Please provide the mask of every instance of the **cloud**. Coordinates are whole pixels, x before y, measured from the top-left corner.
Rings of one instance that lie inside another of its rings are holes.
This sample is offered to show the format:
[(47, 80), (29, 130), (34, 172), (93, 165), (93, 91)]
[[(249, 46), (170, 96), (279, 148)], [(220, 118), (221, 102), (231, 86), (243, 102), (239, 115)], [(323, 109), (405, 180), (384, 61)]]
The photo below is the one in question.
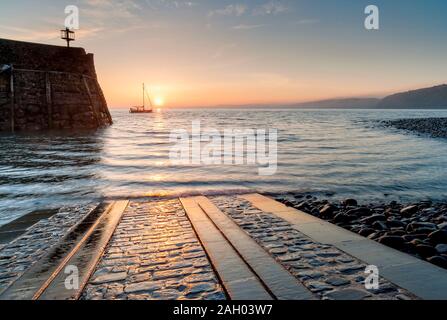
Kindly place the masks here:
[(266, 26), (263, 24), (250, 25), (244, 24), (240, 24), (242, 25), (237, 25), (232, 27), (232, 29), (237, 30), (247, 30), (260, 28)]
[(277, 1), (271, 1), (257, 7), (253, 10), (253, 15), (259, 16), (274, 15), (280, 14), (288, 11), (287, 7), (281, 3)]
[(108, 20), (115, 19), (119, 19), (125, 21), (127, 19), (141, 19), (138, 21), (142, 22), (146, 20), (143, 16), (143, 12), (146, 10), (152, 11), (156, 11), (164, 9), (173, 9), (190, 8), (195, 6), (198, 4), (192, 1), (178, 0), (83, 0), (83, 5), (81, 8), (82, 13), (90, 17), (95, 18)]
[[(123, 33), (143, 29), (153, 29), (160, 28), (160, 24), (155, 21), (148, 21), (142, 13), (152, 5), (175, 6), (179, 6), (187, 1), (155, 0), (83, 0), (84, 5), (80, 7), (81, 11), (81, 28), (78, 32), (79, 36), (102, 37), (112, 34)], [(84, 30), (95, 30), (95, 32), (88, 32), (84, 33)]]
[(242, 16), (247, 10), (247, 6), (240, 4), (230, 4), (224, 8), (211, 11), (208, 14), (209, 17), (218, 16)]
[(136, 18), (138, 14), (142, 8), (138, 2), (130, 0), (84, 0), (84, 5), (80, 7), (81, 11), (81, 17), (84, 15), (90, 18), (101, 19), (105, 20), (114, 19), (129, 19)]
[[(165, 23), (154, 19), (148, 20), (144, 13), (149, 10), (173, 9), (189, 8), (195, 6), (196, 2), (184, 0), (78, 0), (78, 6), (80, 10), (80, 30), (75, 31), (77, 40), (91, 38), (102, 38), (116, 34), (120, 34), (143, 29), (156, 29), (165, 27)], [(33, 27), (28, 27), (28, 24), (17, 26), (10, 24), (0, 24), (0, 33), (5, 37), (27, 41), (57, 41), (60, 36), (58, 29), (63, 27), (64, 17), (60, 11), (58, 15), (49, 15), (36, 17), (32, 22)]]
[(167, 0), (145, 0), (145, 2), (151, 9), (156, 10), (163, 8), (172, 9), (189, 8), (193, 7), (197, 5), (197, 3), (192, 1)]

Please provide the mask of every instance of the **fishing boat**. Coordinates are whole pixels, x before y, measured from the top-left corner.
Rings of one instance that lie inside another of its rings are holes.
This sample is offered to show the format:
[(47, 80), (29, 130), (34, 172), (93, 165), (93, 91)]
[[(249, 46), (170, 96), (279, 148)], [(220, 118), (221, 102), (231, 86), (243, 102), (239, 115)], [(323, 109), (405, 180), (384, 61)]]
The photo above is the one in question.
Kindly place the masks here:
[[(153, 111), (153, 107), (152, 102), (150, 97), (146, 91), (145, 85), (143, 82), (143, 104), (144, 105), (140, 106), (131, 107), (129, 112), (132, 113), (152, 113)], [(150, 109), (146, 109), (146, 96), (150, 104)]]

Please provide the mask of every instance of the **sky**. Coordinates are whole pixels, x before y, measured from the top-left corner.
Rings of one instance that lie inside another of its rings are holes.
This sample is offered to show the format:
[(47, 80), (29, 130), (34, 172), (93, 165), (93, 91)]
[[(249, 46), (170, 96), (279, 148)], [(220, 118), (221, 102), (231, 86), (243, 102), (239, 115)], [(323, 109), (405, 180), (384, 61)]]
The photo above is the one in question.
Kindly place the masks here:
[[(64, 9), (68, 5), (77, 5), (80, 11), (80, 26), (74, 46), (84, 47), (88, 52), (94, 53), (99, 80), (111, 107), (127, 107), (141, 103), (141, 83), (145, 82), (153, 99), (167, 107), (261, 104), (286, 104), (331, 98), (356, 97), (381, 97), (395, 92), (446, 83), (447, 67), (447, 1), (441, 0), (243, 0), (20, 0), (11, 1), (0, 0), (0, 38), (64, 45), (58, 34), (65, 21)], [(380, 30), (365, 30), (365, 7), (371, 4), (378, 6), (380, 13)]]

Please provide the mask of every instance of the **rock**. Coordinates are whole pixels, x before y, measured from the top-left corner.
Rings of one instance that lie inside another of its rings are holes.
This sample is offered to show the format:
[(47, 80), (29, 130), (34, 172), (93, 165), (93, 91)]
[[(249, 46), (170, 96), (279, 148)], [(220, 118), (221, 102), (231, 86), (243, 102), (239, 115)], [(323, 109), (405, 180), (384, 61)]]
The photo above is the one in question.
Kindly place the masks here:
[(353, 274), (358, 272), (362, 270), (365, 270), (365, 266), (359, 265), (349, 265), (351, 266), (346, 266), (338, 268), (338, 270), (340, 273), (347, 274)]
[(401, 236), (401, 237), (405, 235), (406, 235), (405, 231), (401, 230), (391, 230), (393, 231), (389, 231), (387, 234), (387, 235), (394, 236)]
[[(155, 291), (155, 292), (151, 294), (151, 298), (158, 300), (166, 301), (169, 300), (178, 300), (180, 296), (180, 293), (177, 291), (179, 290), (171, 289), (161, 289), (163, 290)], [(131, 294), (129, 297), (129, 299), (131, 299), (133, 298)], [(147, 300), (148, 300), (148, 298), (144, 299)], [(135, 298), (133, 299), (134, 301), (135, 299)]]
[(429, 235), (425, 234), (412, 234), (410, 235), (406, 235), (409, 237), (413, 237), (413, 239), (417, 239), (422, 240), (427, 239), (427, 236)]
[(278, 248), (274, 248), (269, 250), (271, 254), (277, 255), (282, 254), (284, 254), (288, 252), (288, 249), (285, 247), (282, 247)]
[(302, 253), (301, 256), (306, 259), (312, 259), (317, 258), (317, 255), (312, 253)]
[(414, 248), (414, 250), (417, 245), (421, 245), (425, 243), (422, 240), (418, 239), (413, 239), (413, 240), (409, 242)]
[(378, 239), (378, 242), (387, 246), (397, 249), (402, 249), (405, 245), (405, 241), (402, 237), (398, 236), (383, 236)]
[(406, 242), (410, 242), (416, 239), (419, 239), (415, 236), (417, 235), (403, 235), (402, 237)]
[(372, 226), (375, 230), (388, 230), (388, 228), (385, 222), (381, 221), (377, 221), (373, 223)]
[(295, 206), (296, 209), (305, 211), (309, 209), (311, 207), (309, 203), (306, 201), (304, 201)]
[(319, 212), (321, 216), (326, 217), (332, 217), (333, 213), (338, 209), (336, 207), (330, 204), (326, 204)]
[(447, 243), (447, 231), (441, 230), (439, 230), (429, 234), (428, 239), (429, 237), (430, 241), (436, 244), (442, 244)]
[(439, 256), (436, 256), (429, 258), (426, 260), (433, 264), (443, 268), (447, 269), (447, 259), (445, 257)]
[(294, 269), (297, 270), (301, 271), (302, 270), (309, 270), (309, 266), (306, 264), (298, 262), (291, 262), (293, 263), (288, 263), (289, 266)]
[(316, 271), (302, 271), (298, 269), (296, 271), (298, 272), (298, 276), (304, 280), (311, 279), (318, 279), (325, 275), (324, 274), (320, 272)]
[(384, 232), (378, 231), (380, 232), (375, 232), (371, 234), (367, 237), (368, 239), (375, 240), (379, 238), (384, 235)]
[(353, 221), (356, 217), (348, 215), (349, 214), (342, 213), (338, 213), (334, 218), (334, 222), (337, 223), (345, 223)]
[(308, 264), (313, 267), (319, 267), (324, 266), (328, 263), (325, 261), (324, 261), (316, 259), (312, 259), (312, 260), (307, 261)]
[(342, 201), (342, 204), (347, 207), (356, 207), (358, 204), (357, 200), (353, 199), (344, 199), (346, 200)]
[(127, 276), (127, 272), (119, 272), (117, 273), (110, 273), (98, 276), (91, 281), (92, 284), (102, 284), (107, 283), (120, 281), (125, 280)]
[(339, 262), (345, 264), (353, 263), (355, 260), (352, 258), (348, 256), (344, 256), (336, 260)]
[(387, 284), (381, 284), (378, 289), (374, 289), (370, 290), (369, 291), (375, 294), (382, 294), (394, 292), (398, 291), (398, 289), (393, 285), (389, 283)]
[(155, 282), (152, 281), (148, 282), (144, 282), (133, 284), (127, 285), (124, 291), (127, 293), (133, 293), (148, 292), (152, 292), (158, 290), (162, 288), (162, 284)]
[(447, 222), (446, 222), (439, 224), (437, 227), (441, 230), (447, 231)]
[(352, 209), (346, 212), (346, 214), (354, 216), (362, 217), (371, 215), (372, 213), (371, 209), (370, 209), (366, 207), (362, 207), (358, 208)]
[(281, 256), (278, 257), (278, 261), (279, 260), (283, 262), (290, 262), (297, 261), (301, 259), (301, 255), (298, 253), (291, 253), (293, 254), (288, 254)]
[(359, 234), (365, 237), (367, 237), (375, 232), (375, 230), (370, 228), (362, 228), (359, 232)]
[(406, 224), (404, 222), (396, 220), (388, 220), (386, 223), (389, 228), (405, 228), (406, 226)]
[(410, 232), (411, 234), (424, 235), (428, 236), (429, 234), (433, 232), (433, 229), (429, 228), (425, 228), (425, 227), (423, 228), (418, 228)]
[(356, 289), (341, 289), (343, 290), (338, 290), (332, 291), (326, 294), (325, 295), (326, 298), (333, 300), (361, 300), (365, 298), (369, 297), (372, 295), (370, 293), (364, 290)]
[(346, 279), (338, 277), (333, 277), (326, 279), (325, 282), (333, 286), (341, 286), (345, 285), (350, 284), (350, 281)]
[(182, 275), (182, 271), (180, 270), (167, 270), (165, 271), (158, 271), (154, 272), (152, 279), (155, 280), (159, 280), (174, 279), (179, 277)]
[(322, 282), (318, 282), (314, 281), (313, 282), (309, 282), (307, 285), (311, 291), (316, 292), (318, 292), (332, 290), (332, 287)]
[(224, 293), (222, 292), (209, 292), (211, 293), (206, 293), (201, 296), (201, 300), (204, 301), (213, 301), (226, 300), (226, 297)]
[(416, 252), (421, 256), (421, 257), (426, 258), (434, 256), (438, 254), (435, 248), (431, 246), (422, 244), (420, 244), (415, 247)]
[(215, 291), (216, 287), (213, 283), (201, 283), (203, 284), (198, 284), (193, 286), (189, 289), (189, 293), (191, 294), (195, 294), (199, 293)]
[(273, 227), (272, 229), (273, 231), (278, 233), (280, 232), (289, 231), (293, 229), (291, 226), (282, 226), (280, 227)]
[(321, 252), (317, 253), (317, 256), (325, 258), (330, 258), (337, 257), (341, 255), (341, 253), (336, 251), (332, 251), (328, 252)]
[(379, 214), (377, 214), (372, 216), (364, 218), (363, 218), (360, 222), (371, 225), (375, 222), (380, 221), (385, 222), (387, 219), (385, 215)]
[(413, 222), (408, 225), (406, 229), (408, 231), (406, 232), (411, 232), (414, 230), (422, 229), (431, 230), (433, 231), (437, 229), (437, 225), (433, 223), (425, 222)]
[(264, 242), (275, 242), (279, 240), (279, 238), (275, 236), (272, 236), (268, 237), (262, 238), (260, 239)]
[(436, 249), (436, 251), (440, 254), (447, 254), (447, 244), (441, 244), (437, 245), (435, 249)]
[(400, 212), (402, 216), (410, 216), (416, 213), (419, 209), (417, 205), (414, 205), (403, 208)]

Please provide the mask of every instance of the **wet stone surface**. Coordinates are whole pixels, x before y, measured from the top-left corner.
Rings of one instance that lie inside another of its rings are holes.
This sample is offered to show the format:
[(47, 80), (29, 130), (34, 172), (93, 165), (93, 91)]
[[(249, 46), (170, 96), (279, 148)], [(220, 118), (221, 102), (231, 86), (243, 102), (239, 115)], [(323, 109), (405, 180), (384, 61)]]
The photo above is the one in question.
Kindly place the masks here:
[(420, 201), (415, 203), (400, 203), (393, 201), (389, 203), (377, 202), (360, 204), (356, 199), (346, 199), (339, 201), (332, 199), (319, 199), (311, 194), (288, 193), (277, 197), (277, 201), (291, 207), (322, 219), (387, 246), (427, 261), (442, 268), (447, 269), (447, 202)]
[(71, 228), (77, 224), (80, 220), (98, 204), (92, 204), (87, 206), (62, 208), (57, 214), (47, 219), (44, 219), (33, 225), (28, 231), (18, 238), (0, 248), (0, 292), (2, 292), (17, 279), (37, 261), (47, 253), (49, 249), (67, 234)]
[(226, 298), (203, 249), (195, 234), (179, 200), (170, 200), (166, 201), (142, 202), (132, 202), (126, 210), (96, 270), (83, 293), (82, 299), (89, 300), (197, 300), (222, 300)]
[(318, 243), (291, 227), (289, 223), (272, 214), (264, 212), (252, 206), (249, 202), (237, 197), (214, 197), (210, 199), (225, 213), (229, 216), (279, 262), (320, 299), (335, 300), (388, 300), (417, 299), (412, 294), (380, 278), (378, 290), (365, 290), (366, 264), (341, 251), (334, 247)]

